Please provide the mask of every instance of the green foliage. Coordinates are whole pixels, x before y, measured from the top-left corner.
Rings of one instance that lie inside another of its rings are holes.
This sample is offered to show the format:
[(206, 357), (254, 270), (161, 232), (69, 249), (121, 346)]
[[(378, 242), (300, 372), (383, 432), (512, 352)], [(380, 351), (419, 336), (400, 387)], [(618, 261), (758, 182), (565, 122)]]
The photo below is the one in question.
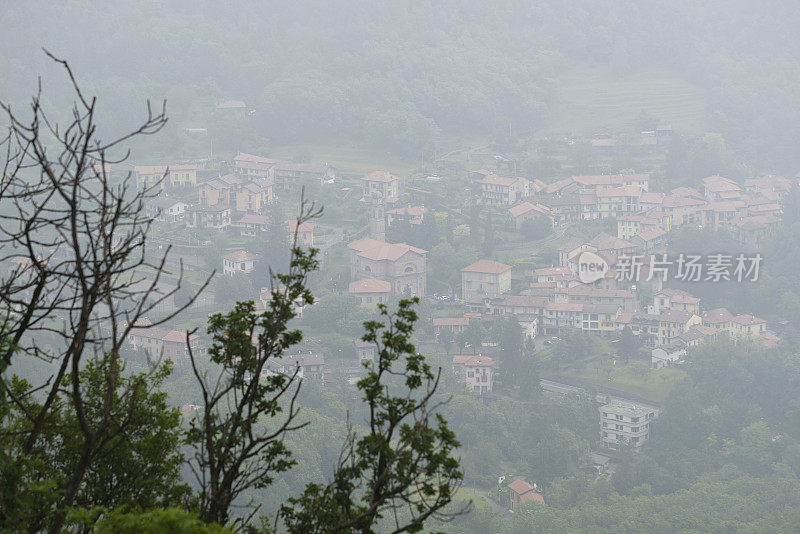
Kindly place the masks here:
[[(3, 435), (3, 450), (12, 450), (15, 460), (3, 466), (2, 479), (10, 490), (2, 493), (7, 500), (1, 524), (12, 525), (17, 521), (30, 522), (50, 513), (59, 489), (68, 482), (87, 452), (91, 459), (74, 500), (76, 507), (129, 508), (148, 508), (186, 503), (190, 488), (180, 482), (180, 469), (184, 459), (179, 449), (181, 431), (179, 410), (168, 407), (166, 394), (159, 389), (172, 370), (169, 362), (153, 372), (124, 376), (120, 358), (109, 355), (98, 361), (89, 361), (79, 375), (84, 403), (88, 411), (84, 416), (90, 421), (99, 420), (101, 410), (107, 409), (106, 396), (112, 395), (110, 426), (106, 439), (98, 443), (86, 443), (70, 395), (61, 394), (48, 412), (44, 431), (29, 455), (22, 454), (21, 445), (13, 438), (14, 433), (24, 436), (31, 424), (27, 414), (37, 413), (41, 408), (34, 398), (23, 396), (31, 385), (14, 377), (10, 386), (11, 393), (18, 399), (25, 399), (21, 405), (13, 405), (2, 427), (14, 431)], [(110, 370), (119, 368), (119, 377), (109, 376)], [(116, 357), (116, 365), (108, 365)]]
[(167, 509), (138, 512), (126, 512), (115, 510), (105, 515), (94, 525), (93, 532), (100, 534), (160, 534), (164, 533), (185, 534), (231, 534), (235, 531), (216, 524), (205, 523), (199, 519), (197, 515), (178, 508), (167, 508)]
[[(367, 375), (359, 381), (357, 386), (369, 411), (368, 428), (362, 436), (351, 429), (330, 484), (323, 486), (317, 483), (310, 483), (301, 497), (289, 499), (289, 505), (281, 506), (281, 517), (289, 532), (374, 532), (376, 523), (385, 517), (397, 517), (398, 512), (405, 514), (397, 531), (419, 532), (427, 519), (438, 514), (452, 499), (455, 486), (463, 477), (458, 460), (452, 456), (459, 444), (443, 416), (435, 412), (440, 404), (432, 400), (440, 380), (409, 340), (417, 315), (411, 306), (419, 300), (401, 300), (395, 313), (390, 314), (385, 305), (379, 305), (381, 316), (388, 322), (370, 321), (365, 323), (366, 333), (362, 339), (377, 345), (377, 359), (375, 363), (364, 363)], [(398, 387), (401, 394), (392, 393)], [(403, 370), (395, 368), (400, 362)], [(398, 383), (390, 384), (393, 377)]]
[(520, 232), (524, 235), (526, 239), (533, 240), (539, 240), (551, 234), (553, 229), (550, 219), (544, 216), (540, 216), (533, 219), (524, 220), (520, 227)]
[[(200, 488), (199, 501), (200, 518), (205, 521), (226, 524), (230, 517), (230, 508), (237, 497), (253, 488), (265, 488), (272, 483), (274, 476), (296, 464), (284, 442), (286, 433), (306, 426), (293, 420), (298, 416), (295, 401), (299, 388), (295, 380), (297, 374), (274, 372), (267, 367), (302, 340), (302, 331), (288, 328), (288, 323), (295, 317), (294, 303), (298, 301), (313, 305), (314, 299), (307, 287), (307, 274), (318, 267), (315, 248), (308, 251), (296, 246), (292, 249), (288, 274), (276, 274), (274, 283), (283, 289), (274, 291), (265, 311), (257, 315), (253, 301), (238, 302), (230, 313), (212, 315), (209, 319), (208, 332), (214, 340), (208, 354), (212, 369), (200, 368), (197, 356), (190, 354), (192, 369), (202, 394), (202, 402), (198, 417), (191, 420), (185, 439), (186, 444), (195, 448), (189, 464)], [(303, 204), (300, 212), (307, 217), (313, 216), (314, 207)]]
[(217, 277), (217, 281), (214, 287), (215, 304), (226, 304), (234, 302), (247, 301), (251, 301), (255, 296), (255, 290), (248, 276), (242, 273), (237, 273), (233, 275), (221, 275)]
[(358, 298), (351, 294), (333, 295), (324, 296), (318, 303), (306, 310), (303, 319), (304, 325), (310, 330), (317, 333), (333, 332), (352, 336), (356, 336), (364, 322), (370, 317), (371, 313), (365, 308), (360, 305)]

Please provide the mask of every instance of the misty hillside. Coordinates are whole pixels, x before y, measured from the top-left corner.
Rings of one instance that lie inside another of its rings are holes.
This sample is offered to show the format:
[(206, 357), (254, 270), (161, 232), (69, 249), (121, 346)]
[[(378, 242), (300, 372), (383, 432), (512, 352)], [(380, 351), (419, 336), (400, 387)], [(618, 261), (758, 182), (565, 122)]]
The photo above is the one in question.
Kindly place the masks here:
[[(640, 115), (679, 126), (684, 134), (719, 132), (755, 166), (791, 168), (800, 163), (789, 142), (798, 138), (798, 112), (791, 106), (800, 95), (800, 58), (794, 34), (800, 15), (792, 2), (689, 2), (562, 0), (479, 2), (309, 2), (149, 2), (96, 4), (79, 0), (60, 3), (32, 2), (6, 7), (3, 19), (0, 91), (13, 101), (21, 101), (33, 87), (31, 72), (54, 73), (38, 48), (42, 45), (70, 61), (90, 87), (113, 107), (116, 120), (129, 119), (140, 111), (142, 98), (168, 99), (174, 128), (205, 126), (216, 101), (243, 100), (255, 113), (236, 148), (273, 141), (325, 143), (351, 141), (385, 151), (411, 154), (468, 141), (513, 143), (532, 135), (591, 134), (635, 128)], [(641, 79), (658, 80), (643, 87)]]

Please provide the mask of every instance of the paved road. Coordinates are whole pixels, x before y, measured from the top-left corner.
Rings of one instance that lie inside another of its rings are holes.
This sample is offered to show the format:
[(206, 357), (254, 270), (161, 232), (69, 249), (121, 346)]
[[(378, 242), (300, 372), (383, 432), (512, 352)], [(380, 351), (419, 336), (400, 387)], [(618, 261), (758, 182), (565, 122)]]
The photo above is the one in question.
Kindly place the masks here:
[[(656, 418), (660, 412), (660, 406), (656, 403), (649, 401), (641, 402), (643, 401), (625, 398), (605, 393), (598, 393), (595, 400), (601, 403), (610, 403), (619, 404), (625, 406), (642, 408), (654, 411)], [(578, 386), (551, 381), (542, 379), (540, 383), (543, 390), (564, 394), (584, 389)]]

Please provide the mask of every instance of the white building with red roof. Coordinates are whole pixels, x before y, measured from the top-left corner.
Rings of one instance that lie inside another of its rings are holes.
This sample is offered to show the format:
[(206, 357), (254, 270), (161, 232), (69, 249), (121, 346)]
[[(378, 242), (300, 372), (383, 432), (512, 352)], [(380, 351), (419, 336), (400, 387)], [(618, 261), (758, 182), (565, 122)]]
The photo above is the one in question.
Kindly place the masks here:
[(248, 274), (254, 270), (258, 256), (243, 250), (239, 250), (222, 256), (223, 262), (223, 271), (225, 275), (233, 275), (239, 273)]

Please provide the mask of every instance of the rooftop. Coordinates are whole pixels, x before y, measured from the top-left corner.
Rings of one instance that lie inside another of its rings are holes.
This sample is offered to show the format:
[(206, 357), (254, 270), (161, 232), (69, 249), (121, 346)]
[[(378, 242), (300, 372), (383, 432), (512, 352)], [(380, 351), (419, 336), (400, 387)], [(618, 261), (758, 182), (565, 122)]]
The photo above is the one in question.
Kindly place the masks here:
[(512, 269), (512, 266), (491, 260), (478, 260), (478, 261), (460, 270), (463, 272), (472, 272), (492, 274), (501, 274)]
[(364, 181), (381, 182), (390, 182), (398, 180), (398, 177), (388, 172), (384, 171), (374, 171), (362, 178)]
[(348, 285), (348, 293), (391, 293), (391, 283), (381, 280), (373, 278), (368, 278), (352, 282)]
[(239, 250), (222, 256), (223, 259), (228, 261), (235, 262), (253, 261), (259, 258), (255, 255), (244, 250)]

